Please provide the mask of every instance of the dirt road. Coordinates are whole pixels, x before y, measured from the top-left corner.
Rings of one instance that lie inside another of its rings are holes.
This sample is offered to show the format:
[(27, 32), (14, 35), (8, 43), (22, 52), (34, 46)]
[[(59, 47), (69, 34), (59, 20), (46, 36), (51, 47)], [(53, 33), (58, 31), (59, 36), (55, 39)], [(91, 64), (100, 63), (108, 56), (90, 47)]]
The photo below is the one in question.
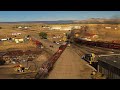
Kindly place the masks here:
[(11, 65), (3, 65), (5, 66), (0, 66), (0, 79), (13, 79), (14, 75), (9, 73), (10, 72), (14, 73), (13, 72), (15, 71), (13, 70)]
[(85, 61), (81, 60), (79, 55), (77, 55), (74, 51), (73, 53), (72, 48), (70, 49), (67, 48), (62, 54), (55, 64), (54, 68), (51, 72), (48, 78), (49, 79), (86, 79), (90, 78), (90, 76), (92, 69), (90, 68), (86, 65), (87, 63)]
[[(88, 64), (87, 62), (83, 61), (79, 55), (72, 50), (75, 49), (71, 47), (67, 47), (60, 57), (55, 64), (53, 69), (50, 73), (47, 79), (89, 79), (90, 77), (90, 75), (93, 69), (89, 67), (88, 67), (87, 63)], [(45, 46), (45, 47), (49, 48), (49, 49), (54, 51), (55, 52), (57, 51), (60, 45), (54, 45), (54, 48), (50, 48), (49, 45), (54, 44), (46, 40), (41, 40), (41, 41)]]

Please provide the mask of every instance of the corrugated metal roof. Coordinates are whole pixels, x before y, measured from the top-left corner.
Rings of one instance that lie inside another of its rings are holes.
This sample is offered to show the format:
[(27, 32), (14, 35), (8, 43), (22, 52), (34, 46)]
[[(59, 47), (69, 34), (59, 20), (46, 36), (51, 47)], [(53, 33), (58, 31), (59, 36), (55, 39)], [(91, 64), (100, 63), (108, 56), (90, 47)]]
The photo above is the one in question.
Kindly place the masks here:
[(102, 56), (98, 58), (98, 61), (101, 61), (113, 66), (119, 68), (120, 70), (120, 55), (113, 55), (111, 56)]

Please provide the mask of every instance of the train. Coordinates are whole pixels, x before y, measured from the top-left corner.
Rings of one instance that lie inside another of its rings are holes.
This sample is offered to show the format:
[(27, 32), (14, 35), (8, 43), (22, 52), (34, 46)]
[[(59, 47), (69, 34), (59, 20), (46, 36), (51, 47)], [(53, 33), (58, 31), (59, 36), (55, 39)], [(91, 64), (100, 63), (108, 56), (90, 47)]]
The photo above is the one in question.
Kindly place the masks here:
[(107, 42), (94, 41), (90, 41), (84, 40), (80, 38), (74, 38), (74, 42), (82, 45), (91, 46), (100, 47), (114, 49), (120, 49), (120, 44), (117, 43)]
[(41, 42), (34, 38), (31, 38), (31, 41), (39, 48), (43, 48), (43, 44)]
[(46, 78), (49, 74), (49, 73), (53, 68), (55, 63), (60, 56), (63, 52), (67, 46), (68, 44), (69, 43), (64, 43), (64, 44), (60, 46), (56, 53), (54, 53), (52, 57), (48, 60), (44, 62), (41, 66), (39, 70), (35, 76), (35, 79), (42, 79)]

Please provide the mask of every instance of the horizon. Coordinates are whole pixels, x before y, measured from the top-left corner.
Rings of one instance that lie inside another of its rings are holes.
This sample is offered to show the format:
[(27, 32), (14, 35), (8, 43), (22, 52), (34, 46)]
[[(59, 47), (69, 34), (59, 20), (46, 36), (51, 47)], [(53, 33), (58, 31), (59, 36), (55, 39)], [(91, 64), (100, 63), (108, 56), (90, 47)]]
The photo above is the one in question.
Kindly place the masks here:
[(34, 21), (36, 20), (33, 20), (29, 21), (31, 20), (25, 21), (26, 20), (22, 21), (0, 21), (1, 22), (35, 22), (33, 21), (37, 22), (41, 22), (54, 21), (79, 21), (92, 19), (109, 19), (107, 20), (114, 19), (118, 19), (116, 20), (120, 19), (120, 18), (86, 18), (88, 19), (76, 20), (43, 20), (45, 21), (41, 20), (37, 21), (39, 20)]
[(17, 22), (32, 21), (59, 21), (74, 20), (86, 20), (92, 18), (101, 18), (108, 19), (117, 18), (117, 19), (119, 18), (120, 20), (120, 11), (0, 11), (0, 22)]

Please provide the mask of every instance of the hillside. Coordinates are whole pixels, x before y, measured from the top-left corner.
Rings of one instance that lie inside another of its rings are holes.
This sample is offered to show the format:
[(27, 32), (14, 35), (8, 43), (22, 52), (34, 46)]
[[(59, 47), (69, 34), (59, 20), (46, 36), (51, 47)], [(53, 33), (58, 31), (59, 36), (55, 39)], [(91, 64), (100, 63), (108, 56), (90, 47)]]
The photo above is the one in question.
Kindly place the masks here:
[(77, 29), (79, 30), (74, 30), (75, 33), (79, 33), (79, 37), (87, 38), (93, 40), (98, 41), (96, 40), (103, 41), (113, 41), (118, 43), (119, 42), (120, 44), (120, 24), (84, 24), (85, 28)]
[(89, 18), (91, 19), (81, 20), (77, 20), (72, 22), (75, 23), (82, 23), (80, 24), (85, 23), (88, 24), (86, 23), (91, 24), (119, 24), (120, 23), (120, 19), (118, 18), (112, 19), (98, 18)]
[(13, 22), (0, 22), (0, 24), (22, 24), (20, 23), (24, 24), (22, 23), (26, 24), (31, 23), (33, 24), (34, 23), (47, 24), (77, 24), (75, 23), (82, 24), (120, 24), (120, 18), (113, 18), (109, 19), (103, 18), (88, 18), (90, 19), (82, 20), (63, 20), (49, 21), (27, 21)]

